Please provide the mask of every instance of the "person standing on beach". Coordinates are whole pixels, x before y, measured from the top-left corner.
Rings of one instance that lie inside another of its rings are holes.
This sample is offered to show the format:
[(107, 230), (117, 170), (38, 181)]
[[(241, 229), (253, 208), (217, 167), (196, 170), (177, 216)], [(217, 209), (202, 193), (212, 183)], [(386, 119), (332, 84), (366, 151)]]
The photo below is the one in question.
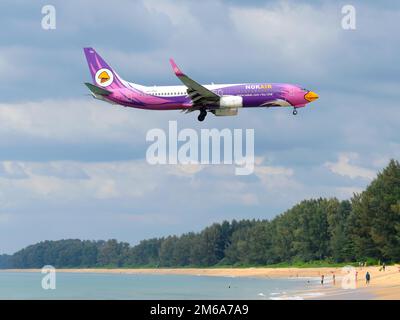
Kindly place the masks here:
[(384, 261), (382, 264), (382, 270), (385, 271), (386, 266)]
[(332, 277), (333, 283), (334, 286), (336, 283), (335, 279), (335, 275), (334, 273)]
[(368, 285), (370, 282), (370, 277), (371, 279), (369, 272), (367, 271), (365, 278), (366, 276), (366, 284)]
[(324, 275), (322, 275), (321, 278), (321, 285), (325, 284), (324, 283)]

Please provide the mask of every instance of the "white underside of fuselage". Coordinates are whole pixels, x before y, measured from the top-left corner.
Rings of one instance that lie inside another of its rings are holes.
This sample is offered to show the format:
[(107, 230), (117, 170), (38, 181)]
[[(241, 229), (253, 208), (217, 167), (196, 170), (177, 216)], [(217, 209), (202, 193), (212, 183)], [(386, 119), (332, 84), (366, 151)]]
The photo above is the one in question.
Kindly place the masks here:
[(285, 107), (292, 106), (288, 101), (281, 99), (275, 99), (277, 100), (270, 101), (260, 105), (260, 107), (279, 107), (277, 106)]

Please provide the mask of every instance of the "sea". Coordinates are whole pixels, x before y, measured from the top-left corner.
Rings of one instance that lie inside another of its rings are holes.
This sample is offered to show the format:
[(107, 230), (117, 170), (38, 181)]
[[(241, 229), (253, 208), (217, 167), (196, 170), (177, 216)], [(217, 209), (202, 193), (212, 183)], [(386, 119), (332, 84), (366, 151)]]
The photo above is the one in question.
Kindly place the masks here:
[[(49, 282), (43, 281), (44, 275), (39, 272), (22, 272), (0, 271), (0, 299), (4, 300), (11, 299), (49, 299), (53, 300), (74, 299), (91, 299), (100, 300), (107, 299), (130, 300), (173, 300), (177, 299), (192, 300), (212, 299), (245, 300), (267, 300), (319, 298), (323, 293), (315, 291), (318, 286), (318, 278), (291, 278), (287, 279), (265, 278), (182, 275), (136, 274), (90, 273), (74, 273), (62, 272), (56, 273), (53, 285), (49, 286)], [(44, 289), (41, 282), (45, 282)]]

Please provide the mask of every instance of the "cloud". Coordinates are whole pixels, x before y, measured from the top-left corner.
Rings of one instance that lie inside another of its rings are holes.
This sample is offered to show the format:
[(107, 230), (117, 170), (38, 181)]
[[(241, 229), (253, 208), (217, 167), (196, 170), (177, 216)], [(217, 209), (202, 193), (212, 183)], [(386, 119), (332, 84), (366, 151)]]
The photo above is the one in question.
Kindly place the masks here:
[[(128, 117), (122, 111), (122, 107), (117, 109), (102, 103), (99, 104), (90, 98), (78, 100), (49, 100), (30, 102), (0, 104), (0, 120), (3, 124), (0, 130), (3, 133), (25, 136), (28, 138), (49, 139), (62, 142), (78, 142), (84, 136), (89, 142), (92, 137), (100, 138), (105, 142), (118, 139), (129, 139), (120, 134), (122, 130), (129, 126), (135, 130), (143, 127), (138, 119), (134, 117)], [(130, 139), (136, 139), (134, 136)]]
[(375, 178), (376, 174), (373, 170), (368, 169), (358, 166), (350, 164), (350, 160), (355, 160), (358, 158), (358, 154), (354, 153), (343, 153), (339, 155), (339, 158), (336, 163), (328, 162), (324, 165), (330, 169), (334, 173), (343, 176), (350, 177), (351, 179), (360, 178), (371, 180)]
[[(279, 57), (283, 63), (297, 64), (298, 68), (304, 70), (315, 66), (327, 51), (328, 53), (338, 40), (338, 34), (341, 32), (339, 28), (332, 28), (331, 26), (337, 23), (337, 16), (332, 8), (326, 7), (317, 7), (302, 3), (297, 3), (280, 1), (273, 4), (267, 4), (262, 8), (256, 8), (232, 7), (230, 10), (230, 16), (235, 26), (237, 34), (241, 37), (242, 41), (252, 48), (258, 49), (257, 52), (264, 52), (268, 55), (267, 48), (274, 48), (274, 51), (280, 53)], [(275, 59), (273, 55), (269, 54), (268, 60)], [(299, 64), (298, 56), (304, 57)]]
[[(3, 39), (0, 57), (0, 69), (9, 76), (0, 79), (1, 86), (8, 89), (2, 92), (3, 99), (17, 100), (27, 96), (38, 99), (76, 96), (85, 92), (81, 84), (89, 77), (81, 48), (88, 45), (95, 46), (121, 75), (129, 80), (151, 85), (157, 83), (178, 83), (171, 73), (167, 59), (174, 55), (180, 63), (201, 82), (236, 81), (285, 81), (289, 78), (293, 81), (309, 86), (315, 84), (324, 89), (368, 92), (372, 89), (393, 94), (388, 88), (396, 88), (400, 67), (395, 64), (383, 64), (382, 61), (393, 61), (396, 57), (397, 45), (386, 30), (395, 30), (400, 13), (399, 7), (393, 4), (379, 7), (371, 3), (356, 2), (358, 29), (354, 32), (347, 32), (340, 28), (342, 5), (324, 1), (315, 2), (297, 1), (250, 2), (245, 4), (232, 1), (181, 2), (169, 0), (161, 3), (154, 1), (122, 1), (118, 6), (98, 5), (97, 1), (91, 0), (81, 5), (78, 11), (74, 5), (64, 1), (52, 1), (57, 11), (57, 30), (45, 31), (40, 28), (40, 4), (17, 4), (13, 1), (2, 1), (1, 6), (5, 28), (0, 33)], [(368, 59), (360, 59), (360, 54), (367, 47), (369, 51)], [(385, 46), (370, 46), (377, 38)], [(207, 42), (207, 55), (198, 47)], [(41, 73), (33, 82), (29, 75)]]
[[(1, 165), (8, 167), (23, 167), (24, 178), (15, 179), (14, 177), (6, 176), (0, 177), (0, 185), (2, 186), (3, 194), (9, 201), (12, 201), (11, 207), (18, 210), (19, 204), (28, 204), (31, 200), (46, 202), (56, 202), (60, 205), (64, 204), (70, 201), (80, 201), (80, 199), (103, 199), (128, 196), (129, 197), (137, 197), (149, 190), (145, 183), (135, 184), (131, 185), (129, 179), (135, 181), (136, 166), (130, 163), (122, 163), (118, 164), (110, 163), (106, 164), (102, 163), (82, 163), (60, 162), (36, 163), (26, 162), (22, 163), (5, 162)], [(124, 187), (128, 184), (129, 188)]]
[[(400, 65), (396, 63), (399, 45), (388, 30), (398, 30), (400, 5), (386, 1), (385, 6), (370, 2), (354, 1), (357, 12), (357, 30), (349, 33), (340, 28), (341, 5), (325, 1), (263, 1), (241, 2), (232, 0), (192, 2), (164, 1), (123, 1), (117, 6), (90, 0), (76, 9), (76, 5), (63, 1), (53, 1), (57, 11), (57, 30), (45, 31), (40, 28), (40, 4), (6, 1), (1, 1), (2, 22), (8, 27), (1, 30), (0, 68), (2, 93), (0, 107), (0, 212), (4, 212), (0, 229), (0, 250), (12, 251), (36, 241), (65, 237), (88, 238), (116, 238), (134, 243), (144, 238), (198, 230), (210, 223), (233, 218), (271, 218), (302, 199), (321, 196), (347, 198), (365, 187), (390, 158), (400, 158), (398, 127), (400, 110), (394, 102), (400, 99), (398, 76)], [(211, 114), (203, 124), (196, 121), (197, 114), (184, 115), (177, 112), (154, 112), (109, 105), (85, 96), (88, 92), (83, 83), (90, 78), (81, 47), (91, 45), (127, 80), (148, 85), (161, 84), (180, 84), (170, 69), (168, 58), (173, 56), (185, 72), (201, 83), (278, 82), (298, 83), (319, 93), (321, 99), (303, 109), (294, 118), (289, 108), (239, 110), (239, 117), (215, 117)], [(234, 176), (234, 166), (149, 166), (144, 159), (148, 145), (145, 140), (148, 129), (159, 128), (168, 131), (168, 120), (178, 120), (178, 129), (193, 128), (198, 132), (203, 128), (255, 129), (256, 164), (253, 176)]]
[[(145, 134), (147, 130), (156, 126), (161, 126), (160, 119), (161, 114), (145, 111), (114, 107), (88, 97), (87, 99), (65, 100), (46, 100), (42, 101), (5, 103), (0, 104), (0, 121), (2, 125), (0, 129), (0, 159), (7, 160), (83, 160), (117, 160), (143, 157), (145, 144)], [(69, 171), (70, 176), (75, 174)]]
[(166, 0), (167, 1), (160, 2), (156, 0), (148, 0), (143, 3), (146, 8), (151, 12), (155, 12), (162, 15), (167, 16), (173, 25), (178, 26), (184, 24), (188, 24), (192, 25), (197, 23), (197, 22), (192, 15), (188, 6), (178, 2)]
[(4, 177), (10, 179), (20, 179), (27, 178), (28, 176), (25, 171), (23, 166), (19, 163), (15, 162), (6, 161), (2, 163), (0, 163), (0, 177)]
[(259, 165), (255, 167), (255, 175), (260, 178), (262, 183), (268, 190), (280, 188), (288, 190), (289, 189), (297, 188), (300, 184), (292, 178), (293, 174), (293, 169), (289, 168), (282, 167), (276, 166), (278, 167), (268, 166)]
[(174, 175), (191, 176), (193, 176), (205, 168), (205, 165), (197, 164), (179, 164), (175, 165), (169, 165), (168, 168), (170, 173)]

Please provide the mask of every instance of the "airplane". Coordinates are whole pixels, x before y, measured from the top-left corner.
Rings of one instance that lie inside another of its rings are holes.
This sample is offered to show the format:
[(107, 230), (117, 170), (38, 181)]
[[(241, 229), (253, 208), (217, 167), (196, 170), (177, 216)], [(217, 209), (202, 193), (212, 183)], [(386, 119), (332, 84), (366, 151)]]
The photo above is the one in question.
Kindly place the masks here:
[(87, 60), (93, 83), (85, 83), (94, 98), (122, 106), (152, 110), (181, 110), (186, 113), (199, 111), (198, 120), (203, 122), (208, 112), (212, 113), (216, 116), (237, 116), (239, 108), (266, 107), (293, 107), (293, 115), (297, 115), (297, 109), (304, 107), (309, 103), (319, 98), (318, 94), (297, 85), (282, 83), (252, 83), (230, 84), (218, 84), (202, 85), (184, 74), (171, 58), (170, 63), (175, 74), (184, 85), (178, 86), (145, 86), (123, 80), (103, 59), (93, 48), (88, 47), (83, 49)]

